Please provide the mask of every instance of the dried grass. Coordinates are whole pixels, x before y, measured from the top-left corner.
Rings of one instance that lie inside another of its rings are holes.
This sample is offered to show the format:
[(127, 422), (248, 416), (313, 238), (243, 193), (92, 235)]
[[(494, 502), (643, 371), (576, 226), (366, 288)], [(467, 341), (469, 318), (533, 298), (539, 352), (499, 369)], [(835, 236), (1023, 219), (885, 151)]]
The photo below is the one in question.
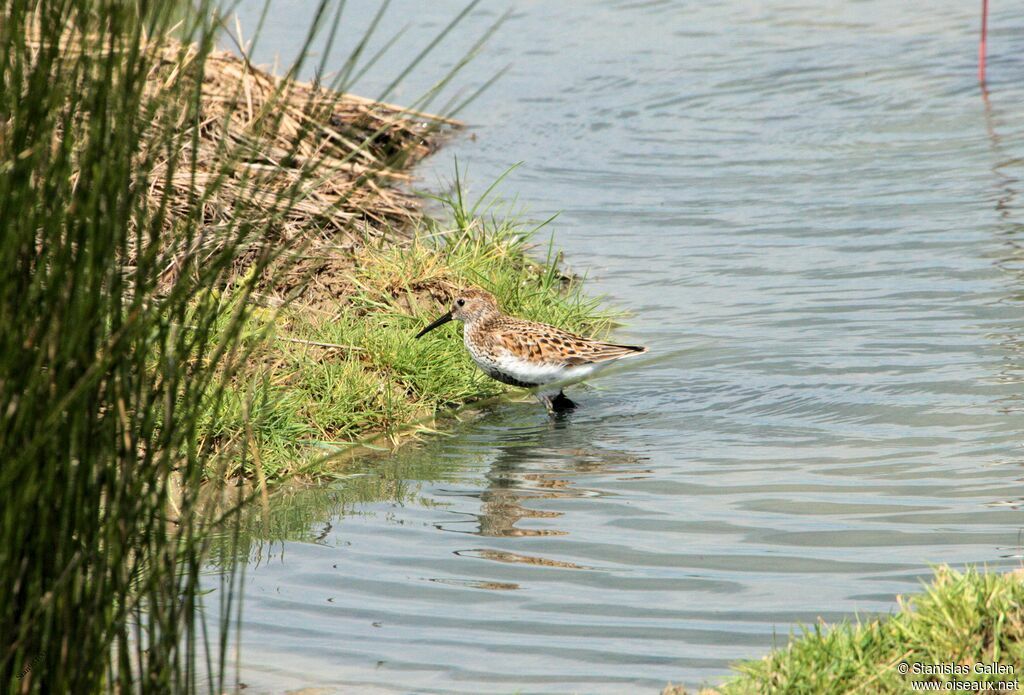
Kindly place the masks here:
[[(207, 184), (217, 179), (216, 192), (202, 206), (201, 230), (190, 247), (179, 250), (164, 274), (169, 285), (193, 262), (201, 263), (220, 246), (217, 230), (249, 225), (254, 229), (271, 229), (282, 256), (263, 273), (262, 299), (275, 305), (288, 296), (314, 306), (337, 301), (347, 293), (346, 276), (355, 255), (368, 242), (405, 245), (421, 215), (420, 203), (404, 186), (411, 180), (408, 169), (435, 149), (444, 130), (460, 125), (456, 121), (269, 74), (253, 66), (246, 58), (218, 50), (204, 59), (200, 122), (176, 125), (191, 135), (178, 140), (189, 151), (179, 160), (197, 162), (196, 170), (168, 172), (158, 163), (151, 178), (150, 195), (160, 201), (166, 184), (175, 189), (168, 199), (180, 206), (171, 210), (168, 224), (179, 224), (187, 212), (189, 195), (204, 197)], [(197, 49), (169, 43), (159, 47), (161, 61), (148, 78), (153, 96), (188, 71)], [(251, 259), (242, 255), (236, 273), (244, 274)]]

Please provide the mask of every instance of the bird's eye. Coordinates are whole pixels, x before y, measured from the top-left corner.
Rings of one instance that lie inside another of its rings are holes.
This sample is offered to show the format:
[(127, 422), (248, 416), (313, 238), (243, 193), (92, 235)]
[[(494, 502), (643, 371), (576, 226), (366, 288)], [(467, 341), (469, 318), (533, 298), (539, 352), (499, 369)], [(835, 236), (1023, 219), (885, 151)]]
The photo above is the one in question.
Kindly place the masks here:
[(459, 298), (456, 303), (460, 307), (465, 305), (465, 299), (461, 298)]

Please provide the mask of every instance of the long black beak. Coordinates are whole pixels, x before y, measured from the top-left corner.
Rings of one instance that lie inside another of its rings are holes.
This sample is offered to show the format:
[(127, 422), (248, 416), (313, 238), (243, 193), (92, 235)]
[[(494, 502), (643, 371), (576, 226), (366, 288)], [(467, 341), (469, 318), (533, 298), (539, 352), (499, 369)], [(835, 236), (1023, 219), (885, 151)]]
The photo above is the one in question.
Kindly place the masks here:
[(452, 320), (452, 313), (448, 312), (440, 317), (418, 333), (415, 337), (418, 339), (427, 333), (436, 328)]

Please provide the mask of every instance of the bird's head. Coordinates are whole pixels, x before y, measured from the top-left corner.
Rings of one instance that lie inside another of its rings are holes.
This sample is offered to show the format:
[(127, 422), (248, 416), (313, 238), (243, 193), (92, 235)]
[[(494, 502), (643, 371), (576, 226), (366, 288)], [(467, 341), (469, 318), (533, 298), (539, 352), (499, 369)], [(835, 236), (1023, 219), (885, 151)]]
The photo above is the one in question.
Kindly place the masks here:
[(454, 319), (460, 321), (471, 324), (500, 312), (496, 299), (487, 291), (477, 288), (468, 288), (459, 292), (454, 298), (451, 310), (437, 319), (417, 334), (416, 338), (420, 338), (430, 331)]

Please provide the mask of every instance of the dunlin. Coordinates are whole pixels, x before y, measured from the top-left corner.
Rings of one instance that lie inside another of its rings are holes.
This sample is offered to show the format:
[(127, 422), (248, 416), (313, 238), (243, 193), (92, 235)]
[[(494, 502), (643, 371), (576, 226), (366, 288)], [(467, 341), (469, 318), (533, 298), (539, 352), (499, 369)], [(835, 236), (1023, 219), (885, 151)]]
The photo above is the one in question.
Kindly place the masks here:
[(550, 412), (563, 412), (575, 408), (576, 404), (562, 393), (564, 386), (583, 380), (622, 358), (647, 352), (647, 347), (611, 344), (581, 337), (552, 326), (503, 315), (493, 295), (481, 289), (471, 288), (458, 293), (451, 309), (417, 334), (416, 339), (452, 320), (462, 321), (464, 343), (473, 360), (484, 373), (500, 382), (533, 390), (536, 396)]

